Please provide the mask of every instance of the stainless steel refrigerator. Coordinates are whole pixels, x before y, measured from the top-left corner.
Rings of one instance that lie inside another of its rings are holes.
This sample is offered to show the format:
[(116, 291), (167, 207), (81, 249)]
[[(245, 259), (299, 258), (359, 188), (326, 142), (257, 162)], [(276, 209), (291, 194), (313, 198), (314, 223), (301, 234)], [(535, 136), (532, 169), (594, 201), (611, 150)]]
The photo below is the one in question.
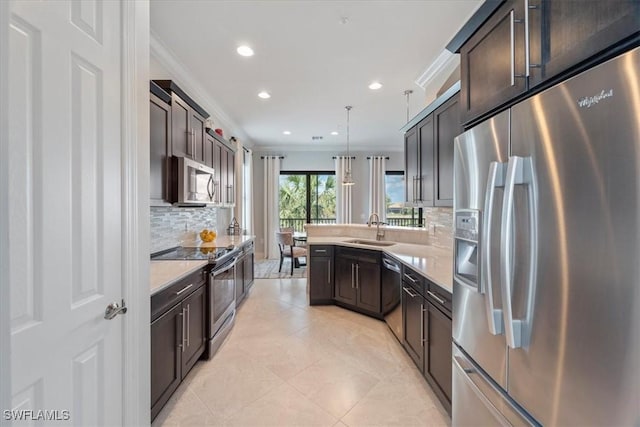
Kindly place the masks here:
[(453, 426), (481, 425), (640, 426), (640, 47), (591, 69), (522, 102), (465, 132), (456, 139), (454, 160), (455, 264), (453, 295), (453, 379), (452, 416)]

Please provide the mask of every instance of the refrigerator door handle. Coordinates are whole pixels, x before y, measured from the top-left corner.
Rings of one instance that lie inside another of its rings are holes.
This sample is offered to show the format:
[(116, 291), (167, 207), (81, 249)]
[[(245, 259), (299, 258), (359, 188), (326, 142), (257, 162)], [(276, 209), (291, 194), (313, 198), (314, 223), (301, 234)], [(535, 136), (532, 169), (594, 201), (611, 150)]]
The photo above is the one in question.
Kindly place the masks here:
[(512, 290), (513, 286), (512, 279), (513, 265), (512, 252), (512, 243), (514, 238), (513, 219), (514, 197), (515, 185), (524, 181), (523, 176), (523, 159), (512, 155), (509, 159), (505, 181), (501, 222), (501, 246), (500, 251), (502, 304), (503, 304), (505, 331), (506, 339), (507, 343), (510, 348), (517, 348), (521, 346), (521, 325), (519, 321), (514, 321), (513, 317), (512, 302)]
[[(533, 303), (535, 292), (537, 256), (537, 197), (534, 173), (531, 158), (512, 156), (509, 160), (505, 181), (505, 187), (501, 223), (501, 248), (500, 252), (501, 270), (501, 282), (505, 332), (507, 343), (510, 348), (518, 348), (526, 346), (532, 321)], [(514, 233), (514, 195), (515, 185), (524, 185), (528, 185), (528, 191), (530, 224), (529, 275), (526, 292), (526, 310), (525, 319), (514, 319), (512, 306), (513, 274), (512, 244), (515, 238)]]
[(503, 333), (503, 312), (501, 308), (495, 308), (494, 302), (491, 264), (491, 248), (492, 226), (495, 189), (499, 187), (504, 187), (504, 163), (495, 162), (491, 162), (488, 175), (485, 198), (483, 230), (481, 242), (482, 246), (482, 253), (481, 260), (482, 264), (481, 271), (482, 276), (481, 281), (481, 290), (485, 295), (485, 302), (489, 327), (489, 332), (494, 335), (499, 335)]

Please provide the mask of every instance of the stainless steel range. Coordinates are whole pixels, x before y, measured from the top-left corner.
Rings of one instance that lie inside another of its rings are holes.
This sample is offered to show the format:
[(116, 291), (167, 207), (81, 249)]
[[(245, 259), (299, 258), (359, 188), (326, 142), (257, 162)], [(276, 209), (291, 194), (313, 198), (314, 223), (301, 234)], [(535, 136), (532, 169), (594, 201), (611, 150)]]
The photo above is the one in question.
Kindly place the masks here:
[(207, 296), (209, 303), (209, 310), (207, 314), (207, 331), (208, 343), (204, 357), (208, 359), (215, 354), (233, 326), (235, 317), (236, 303), (235, 297), (236, 293), (236, 276), (235, 271), (237, 259), (241, 255), (241, 251), (233, 246), (221, 248), (205, 248), (177, 247), (151, 255), (151, 260), (207, 260), (212, 267), (209, 273), (209, 280), (207, 286)]

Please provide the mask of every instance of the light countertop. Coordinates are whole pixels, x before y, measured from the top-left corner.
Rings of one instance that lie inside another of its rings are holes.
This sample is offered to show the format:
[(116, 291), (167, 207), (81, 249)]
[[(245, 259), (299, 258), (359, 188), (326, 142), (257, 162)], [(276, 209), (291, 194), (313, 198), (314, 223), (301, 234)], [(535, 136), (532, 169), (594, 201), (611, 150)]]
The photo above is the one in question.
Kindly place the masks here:
[(404, 264), (414, 269), (439, 286), (451, 293), (452, 293), (453, 274), (453, 255), (450, 251), (430, 245), (403, 243), (397, 243), (391, 246), (382, 247), (363, 244), (346, 243), (347, 241), (357, 239), (353, 237), (341, 237), (335, 236), (319, 237), (309, 237), (307, 241), (308, 245), (334, 245), (374, 250), (379, 250), (395, 258)]
[(150, 285), (151, 295), (161, 291), (172, 283), (190, 274), (207, 265), (209, 261), (203, 260), (159, 260), (150, 262)]

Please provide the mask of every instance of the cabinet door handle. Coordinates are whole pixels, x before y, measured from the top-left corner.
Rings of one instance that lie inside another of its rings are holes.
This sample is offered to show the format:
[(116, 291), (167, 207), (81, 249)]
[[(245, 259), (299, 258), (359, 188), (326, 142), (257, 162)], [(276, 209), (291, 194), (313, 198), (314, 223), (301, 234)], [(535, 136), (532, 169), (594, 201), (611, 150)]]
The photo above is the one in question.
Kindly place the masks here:
[(406, 273), (405, 272), (404, 277), (410, 281), (415, 284), (416, 283), (417, 283), (419, 282), (408, 274)]
[(403, 286), (403, 290), (409, 295), (413, 298), (417, 297), (417, 294), (415, 294), (410, 290), (408, 289), (410, 288), (404, 287)]
[(186, 324), (185, 320), (186, 314), (186, 308), (184, 308), (183, 307), (181, 316), (182, 318), (182, 343), (181, 348), (182, 346), (182, 352), (184, 353), (186, 345)]
[(355, 288), (354, 281), (354, 265), (352, 262), (351, 267), (351, 285), (352, 289)]
[(330, 284), (331, 282), (330, 277), (331, 279), (331, 260), (329, 260), (328, 263), (327, 267), (328, 273), (327, 283)]
[(176, 292), (176, 296), (178, 296), (185, 292), (192, 287), (193, 287), (193, 284), (190, 284), (188, 285), (182, 289), (180, 291)]
[(356, 264), (356, 289), (360, 288), (359, 287), (359, 264)]
[(320, 250), (322, 249), (315, 249), (314, 252), (319, 253), (326, 253), (326, 250), (324, 249)]
[(424, 331), (424, 321), (425, 311), (424, 304), (421, 304), (421, 339), (422, 343), (426, 342)]
[(427, 294), (431, 296), (433, 298), (439, 303), (443, 305), (445, 305), (446, 301), (437, 296), (436, 294), (430, 291), (427, 291)]
[(514, 29), (515, 23), (514, 10), (510, 10), (510, 65), (511, 77), (510, 75), (511, 81), (511, 86), (515, 86), (515, 27)]
[(186, 324), (187, 335), (187, 339), (186, 343), (187, 347), (190, 347), (190, 304), (187, 304), (186, 313), (187, 313)]

